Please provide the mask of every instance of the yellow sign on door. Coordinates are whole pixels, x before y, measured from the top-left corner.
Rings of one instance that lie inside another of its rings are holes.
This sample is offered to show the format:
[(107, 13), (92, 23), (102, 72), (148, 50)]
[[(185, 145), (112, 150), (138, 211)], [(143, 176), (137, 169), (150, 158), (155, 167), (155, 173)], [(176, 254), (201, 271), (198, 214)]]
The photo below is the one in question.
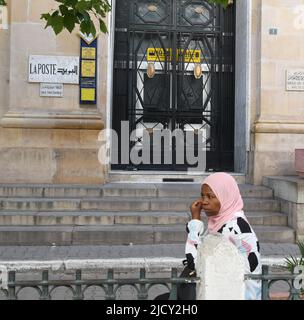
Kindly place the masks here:
[(147, 53), (147, 61), (158, 61), (162, 62), (168, 60), (166, 61), (171, 61), (172, 57), (172, 49), (166, 49), (166, 56), (163, 48), (148, 48)]
[[(189, 50), (178, 49), (177, 52), (177, 60), (183, 59), (181, 60), (188, 63), (201, 63), (201, 51), (199, 50)], [(179, 56), (182, 55), (182, 57)]]
[[(167, 47), (166, 51), (166, 56), (163, 48), (148, 48), (147, 51), (147, 61), (150, 62), (158, 62), (171, 61), (172, 59), (172, 49)], [(192, 63), (201, 63), (201, 50), (194, 50), (186, 49), (188, 50), (181, 49), (177, 49), (177, 51), (176, 58), (178, 62), (181, 58), (183, 62)], [(181, 54), (183, 54), (183, 57), (180, 57)]]

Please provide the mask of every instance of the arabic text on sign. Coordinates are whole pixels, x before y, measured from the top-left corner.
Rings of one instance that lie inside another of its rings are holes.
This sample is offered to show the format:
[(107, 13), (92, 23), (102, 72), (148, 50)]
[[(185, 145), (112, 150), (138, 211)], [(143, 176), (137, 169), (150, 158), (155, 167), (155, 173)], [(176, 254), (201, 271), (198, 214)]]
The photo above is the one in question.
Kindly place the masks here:
[(29, 78), (29, 82), (52, 83), (62, 83), (79, 84), (79, 57), (61, 56), (45, 56), (31, 55), (29, 58), (29, 64), (28, 68)]

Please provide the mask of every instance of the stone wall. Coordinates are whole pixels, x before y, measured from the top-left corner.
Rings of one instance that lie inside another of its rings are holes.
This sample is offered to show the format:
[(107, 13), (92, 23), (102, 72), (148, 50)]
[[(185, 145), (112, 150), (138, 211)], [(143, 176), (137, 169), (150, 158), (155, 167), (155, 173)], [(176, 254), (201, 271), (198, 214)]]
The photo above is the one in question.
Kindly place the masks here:
[(0, 114), (2, 118), (0, 124), (0, 182), (57, 183), (103, 183), (105, 176), (105, 169), (98, 161), (98, 152), (99, 146), (98, 135), (104, 125), (107, 97), (107, 35), (100, 35), (98, 41), (99, 46), (98, 55), (98, 93), (97, 106), (79, 105), (79, 85), (64, 84), (64, 96), (60, 98), (48, 98), (39, 96), (39, 83), (28, 83), (28, 63), (29, 55), (48, 55), (79, 56), (80, 48), (80, 39), (77, 28), (71, 35), (67, 30), (56, 36), (50, 28), (44, 29), (45, 23), (40, 20), (40, 15), (58, 6), (54, 0), (10, 0), (9, 4), (11, 8), (10, 23), (10, 31), (5, 33), (5, 39), (0, 36), (0, 53), (8, 62), (0, 70), (0, 79), (7, 79), (10, 69), (9, 84), (1, 88), (0, 95)]
[(288, 225), (294, 229), (296, 234), (296, 241), (304, 241), (304, 179), (299, 177), (291, 176), (274, 176), (270, 177), (263, 177), (263, 184), (268, 187), (274, 190), (274, 196), (280, 201), (281, 211), (287, 214), (288, 218)]
[[(253, 5), (260, 4), (260, 9), (256, 8), (256, 19), (253, 23), (253, 29), (258, 36), (253, 38), (254, 43), (252, 61), (256, 63), (252, 76), (252, 83), (251, 118), (253, 122), (251, 140), (251, 180), (256, 184), (261, 184), (263, 175), (295, 175), (294, 160), (294, 149), (304, 147), (304, 92), (285, 91), (285, 74), (287, 69), (304, 69), (304, 43), (303, 39), (304, 25), (300, 26), (296, 24), (299, 18), (296, 8), (304, 5), (302, 0), (287, 1), (279, 0), (252, 0)], [(278, 34), (271, 34), (270, 29), (276, 29)]]
[[(54, 0), (8, 0), (9, 8), (9, 30), (0, 30), (0, 59), (5, 62), (0, 65), (0, 175), (0, 182), (90, 183), (104, 183), (107, 169), (98, 162), (97, 155), (99, 146), (98, 133), (106, 124), (106, 118), (110, 119), (108, 105), (111, 84), (108, 75), (108, 67), (111, 60), (108, 56), (109, 35), (99, 35), (98, 66), (98, 101), (96, 106), (79, 106), (79, 86), (64, 84), (64, 98), (39, 98), (39, 84), (29, 83), (27, 79), (28, 61), (29, 54), (52, 55), (79, 55), (80, 45), (78, 30), (70, 34), (66, 31), (56, 36), (50, 28), (44, 29), (44, 24), (40, 19), (41, 14), (57, 6)], [(240, 87), (237, 95), (239, 111), (247, 107), (247, 115), (242, 111), (237, 119), (236, 137), (243, 136), (236, 144), (236, 158), (240, 159), (237, 164), (236, 171), (243, 172), (247, 166), (247, 182), (261, 184), (263, 175), (276, 175), (295, 174), (294, 161), (294, 149), (304, 147), (304, 92), (286, 92), (285, 87), (285, 71), (290, 68), (303, 68), (304, 58), (303, 26), (299, 29), (295, 24), (298, 14), (294, 11), (296, 7), (304, 5), (303, 0), (286, 1), (282, 0), (246, 0), (246, 5), (250, 7), (251, 18), (248, 43), (251, 47), (247, 60), (242, 60), (242, 67), (238, 69), (239, 78), (236, 83), (243, 79), (242, 68), (246, 69), (248, 97), (242, 91), (246, 88)], [(245, 138), (247, 128), (241, 123), (246, 116), (250, 129), (250, 149), (245, 151), (247, 142)], [(237, 28), (246, 27), (246, 19), (237, 17)], [(277, 29), (277, 35), (269, 34), (272, 28)], [(243, 45), (239, 54), (245, 54), (246, 49)], [(248, 166), (244, 160), (248, 150)], [(243, 34), (239, 29), (238, 33), (241, 38)]]

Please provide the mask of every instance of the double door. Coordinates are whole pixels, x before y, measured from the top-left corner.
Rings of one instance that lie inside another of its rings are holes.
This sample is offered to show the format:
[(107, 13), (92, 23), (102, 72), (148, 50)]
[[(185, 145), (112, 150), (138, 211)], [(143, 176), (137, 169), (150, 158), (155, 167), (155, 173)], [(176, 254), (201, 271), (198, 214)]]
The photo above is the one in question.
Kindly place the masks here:
[[(137, 0), (119, 1), (116, 7), (116, 18), (113, 96), (113, 118), (112, 127), (118, 134), (119, 142), (115, 152), (119, 153), (116, 162), (112, 164), (112, 169), (141, 170), (185, 170), (199, 165), (197, 159), (204, 153), (206, 164), (205, 170), (222, 170), (233, 171), (234, 117), (234, 12), (233, 6), (225, 10), (206, 1), (161, 0), (157, 1)], [(121, 139), (126, 135), (125, 130), (129, 131), (128, 151)], [(122, 121), (129, 126), (122, 126)]]

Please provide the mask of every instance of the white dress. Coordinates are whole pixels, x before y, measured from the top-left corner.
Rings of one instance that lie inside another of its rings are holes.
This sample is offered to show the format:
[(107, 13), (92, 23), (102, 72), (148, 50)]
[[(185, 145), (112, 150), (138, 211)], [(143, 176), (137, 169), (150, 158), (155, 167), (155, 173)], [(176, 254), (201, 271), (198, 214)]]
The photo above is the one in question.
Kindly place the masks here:
[[(236, 246), (239, 251), (244, 257), (246, 262), (245, 265), (245, 274), (261, 274), (260, 248), (258, 240), (246, 217), (245, 216), (243, 211), (239, 212), (236, 212), (232, 219), (220, 228), (217, 232), (222, 234)], [(197, 253), (197, 247), (200, 242), (201, 231), (203, 227), (203, 222), (194, 219), (187, 223), (187, 228), (188, 236), (186, 244), (186, 254), (188, 265), (191, 269), (195, 269), (195, 265)], [(245, 280), (245, 300), (261, 300), (261, 280)]]

